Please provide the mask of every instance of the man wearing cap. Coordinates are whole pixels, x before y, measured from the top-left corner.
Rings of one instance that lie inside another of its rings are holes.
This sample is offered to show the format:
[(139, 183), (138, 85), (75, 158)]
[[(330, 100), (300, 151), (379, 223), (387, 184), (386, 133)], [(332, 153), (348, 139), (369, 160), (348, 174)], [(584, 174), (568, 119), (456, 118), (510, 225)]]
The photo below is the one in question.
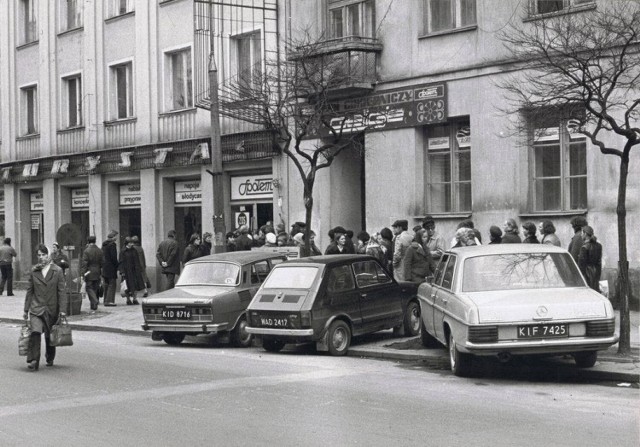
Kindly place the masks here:
[(405, 255), (407, 250), (414, 238), (414, 235), (408, 231), (408, 221), (403, 219), (394, 221), (392, 227), (392, 231), (395, 233), (394, 242), (393, 267), (394, 277), (397, 281), (403, 281), (407, 280), (405, 277)]
[(424, 248), (430, 251), (431, 257), (434, 261), (438, 261), (441, 257), (445, 249), (445, 239), (439, 235), (436, 231), (436, 226), (434, 218), (430, 215), (426, 215), (423, 222), (422, 226), (426, 231), (427, 235), (427, 239)]
[(82, 279), (85, 281), (86, 290), (90, 303), (91, 310), (97, 310), (99, 301), (98, 292), (104, 255), (101, 249), (96, 246), (96, 237), (92, 235), (87, 238), (88, 244), (82, 255), (80, 271)]
[(103, 258), (102, 269), (102, 274), (104, 285), (104, 306), (116, 306), (115, 302), (116, 284), (119, 264), (116, 243), (118, 232), (112, 229), (108, 234), (106, 239), (102, 245)]
[(161, 242), (156, 253), (156, 259), (162, 268), (162, 272), (166, 277), (168, 284), (167, 289), (175, 288), (175, 275), (180, 274), (180, 259), (178, 255), (178, 244), (175, 238), (176, 234), (175, 230), (170, 230), (167, 235), (167, 239)]
[(576, 216), (571, 219), (570, 223), (572, 226), (575, 233), (569, 244), (567, 249), (577, 263), (579, 259), (580, 250), (584, 242), (582, 232), (582, 228), (588, 225), (587, 219), (583, 216)]

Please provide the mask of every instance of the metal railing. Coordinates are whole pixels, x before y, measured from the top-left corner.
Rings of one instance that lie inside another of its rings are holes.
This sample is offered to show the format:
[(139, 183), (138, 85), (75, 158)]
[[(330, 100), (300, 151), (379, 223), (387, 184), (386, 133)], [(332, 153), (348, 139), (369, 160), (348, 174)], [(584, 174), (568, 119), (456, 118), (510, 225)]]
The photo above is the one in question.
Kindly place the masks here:
[(81, 127), (77, 127), (66, 129), (57, 130), (56, 140), (57, 148), (57, 153), (62, 154), (67, 154), (80, 153), (85, 151), (85, 126)]
[(16, 138), (16, 160), (24, 160), (34, 158), (38, 158), (40, 155), (40, 134), (34, 134)]
[(104, 122), (105, 138), (105, 147), (108, 148), (122, 147), (135, 144), (135, 130), (137, 118), (133, 117), (134, 118), (120, 119), (122, 120)]
[(195, 137), (196, 131), (196, 118), (197, 108), (189, 108), (170, 112), (160, 113), (158, 117), (158, 137), (159, 141), (170, 141), (190, 139)]

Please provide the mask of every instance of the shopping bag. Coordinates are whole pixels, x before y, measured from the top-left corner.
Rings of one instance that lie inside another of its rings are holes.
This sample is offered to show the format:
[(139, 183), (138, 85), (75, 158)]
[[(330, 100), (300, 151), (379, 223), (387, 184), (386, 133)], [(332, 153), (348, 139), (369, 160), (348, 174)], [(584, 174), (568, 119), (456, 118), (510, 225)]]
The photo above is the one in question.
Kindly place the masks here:
[(126, 280), (123, 279), (121, 282), (120, 293), (123, 298), (128, 296), (128, 290)]
[(97, 296), (98, 298), (102, 298), (104, 294), (104, 289), (102, 284), (100, 281), (100, 285), (99, 283), (97, 291)]
[(67, 321), (66, 316), (60, 316), (57, 322), (52, 327), (50, 335), (50, 344), (57, 347), (66, 346), (73, 346), (72, 335), (72, 331)]
[(26, 321), (21, 328), (20, 335), (18, 343), (19, 351), (19, 356), (27, 356), (29, 352), (30, 346), (30, 342), (31, 332), (30, 322)]

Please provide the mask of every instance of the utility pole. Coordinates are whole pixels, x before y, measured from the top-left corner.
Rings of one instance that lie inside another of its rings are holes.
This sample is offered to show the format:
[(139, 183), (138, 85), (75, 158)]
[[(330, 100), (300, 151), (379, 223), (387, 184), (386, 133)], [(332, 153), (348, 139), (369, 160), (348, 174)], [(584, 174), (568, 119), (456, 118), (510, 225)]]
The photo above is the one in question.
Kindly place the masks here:
[(209, 15), (210, 49), (208, 73), (209, 78), (210, 106), (211, 136), (211, 150), (213, 186), (213, 215), (214, 239), (212, 242), (212, 251), (217, 253), (226, 251), (225, 237), (226, 233), (224, 214), (224, 198), (222, 156), (221, 136), (219, 116), (218, 77), (217, 67), (215, 62), (214, 45), (214, 28), (213, 5), (209, 2)]

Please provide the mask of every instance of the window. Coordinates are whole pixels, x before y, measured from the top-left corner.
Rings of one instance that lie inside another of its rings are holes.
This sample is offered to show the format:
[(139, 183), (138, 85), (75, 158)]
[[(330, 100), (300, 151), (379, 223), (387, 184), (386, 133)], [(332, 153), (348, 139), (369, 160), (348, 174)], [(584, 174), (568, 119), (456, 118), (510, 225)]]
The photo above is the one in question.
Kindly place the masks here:
[(451, 290), (453, 282), (453, 277), (455, 269), (457, 257), (451, 256), (446, 266), (442, 279), (442, 287), (446, 289)]
[(535, 211), (583, 210), (587, 208), (587, 177), (586, 154), (586, 138), (573, 131), (565, 120), (553, 127), (536, 127), (533, 132), (533, 167), (532, 171), (533, 199)]
[(60, 0), (60, 30), (61, 32), (81, 27), (83, 24), (82, 18), (83, 8), (83, 0)]
[(595, 0), (531, 0), (530, 5), (531, 10), (533, 14), (545, 14), (550, 13), (557, 12), (568, 9), (572, 7), (579, 6), (585, 4), (594, 3)]
[(257, 262), (251, 266), (251, 284), (258, 284), (262, 282), (266, 277), (270, 270), (268, 262), (266, 261), (261, 261)]
[(22, 135), (28, 135), (37, 134), (39, 130), (38, 123), (38, 97), (37, 86), (30, 86), (21, 88), (21, 97), (20, 101), (21, 105), (21, 131)]
[(424, 34), (428, 34), (458, 29), (476, 25), (476, 0), (424, 0), (423, 6), (424, 22)]
[(192, 76), (191, 48), (178, 51), (166, 53), (167, 65), (166, 82), (167, 98), (166, 96), (165, 110), (178, 110), (193, 107)]
[(64, 93), (66, 97), (63, 103), (64, 109), (63, 118), (67, 121), (63, 124), (68, 128), (82, 126), (82, 85), (80, 75), (74, 76), (63, 78), (63, 83)]
[(349, 290), (353, 290), (355, 286), (354, 285), (353, 277), (349, 265), (344, 265), (346, 266), (341, 266), (332, 268), (328, 277), (327, 290), (328, 293), (336, 293)]
[(372, 0), (362, 1), (329, 0), (328, 11), (329, 16), (328, 20), (330, 28), (330, 38), (339, 38), (351, 36), (374, 37), (374, 3)]
[(471, 138), (469, 121), (456, 122), (425, 127), (427, 186), (426, 190), (427, 208), (433, 213), (442, 213), (471, 211), (472, 207), (471, 174)]
[(38, 39), (37, 18), (38, 4), (38, 0), (20, 0), (19, 16), (20, 18), (19, 29), (21, 34), (19, 40), (20, 44), (25, 44), (39, 40)]
[(353, 267), (356, 278), (356, 282), (359, 288), (383, 284), (391, 282), (390, 277), (386, 274), (378, 263), (374, 261), (369, 261), (365, 262), (354, 263)]
[(236, 49), (237, 73), (237, 81), (240, 88), (240, 94), (245, 89), (260, 90), (262, 77), (262, 44), (260, 31), (256, 31), (248, 34), (234, 37)]
[(122, 119), (134, 116), (133, 105), (133, 89), (132, 62), (112, 66), (110, 70), (111, 74), (110, 84), (111, 94), (110, 98), (111, 116), (112, 119)]
[(133, 6), (134, 0), (108, 0), (108, 17), (113, 17), (125, 14), (133, 11)]

